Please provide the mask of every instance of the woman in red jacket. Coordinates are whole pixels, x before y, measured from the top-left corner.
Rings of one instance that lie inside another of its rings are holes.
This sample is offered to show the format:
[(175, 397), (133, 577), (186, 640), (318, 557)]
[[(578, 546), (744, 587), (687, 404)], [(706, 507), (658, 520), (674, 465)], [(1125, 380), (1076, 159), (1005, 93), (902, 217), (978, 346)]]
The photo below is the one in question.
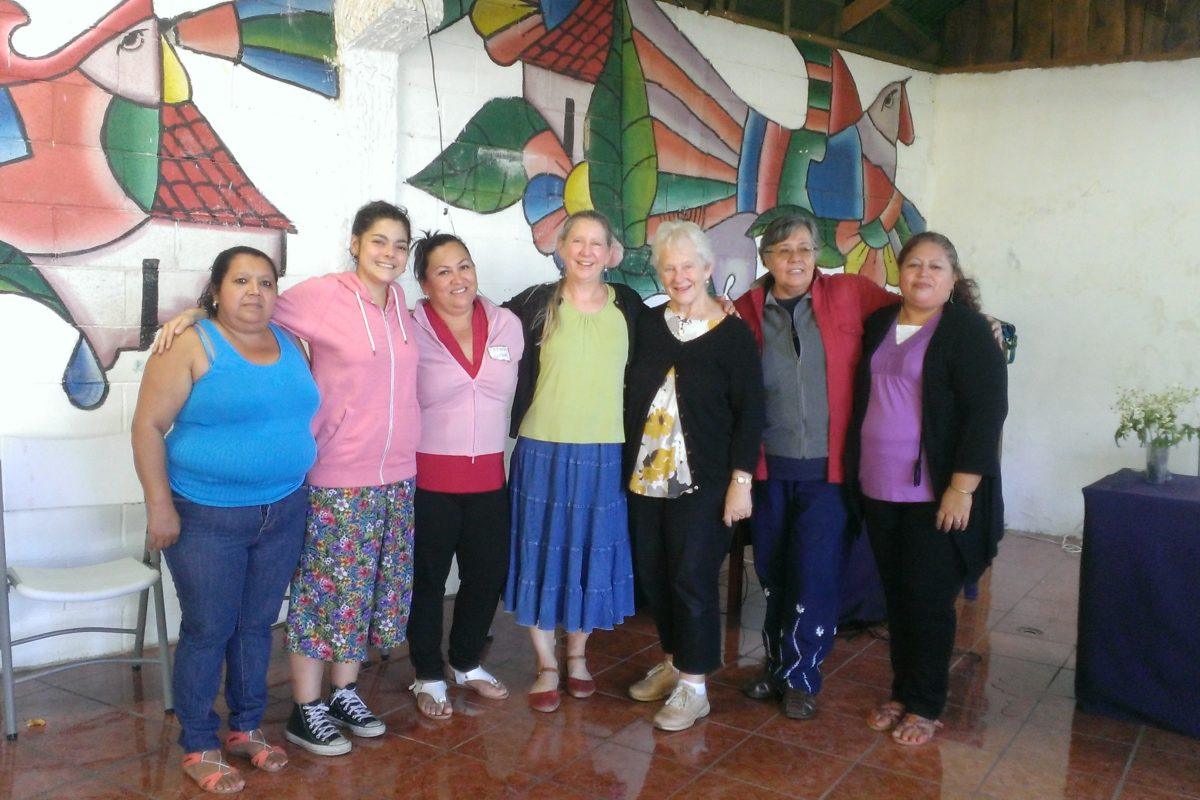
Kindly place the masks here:
[(766, 400), (764, 451), (756, 472), (752, 533), (755, 567), (768, 603), (762, 631), (766, 653), (765, 671), (742, 690), (753, 699), (780, 696), (783, 713), (790, 718), (809, 719), (816, 711), (815, 697), (821, 689), (821, 664), (832, 648), (839, 611), (839, 584), (848, 514), (843, 488), (843, 450), (851, 414), (853, 378), (860, 355), (863, 321), (877, 309), (897, 302), (899, 298), (858, 274), (821, 275), (816, 264), (821, 245), (814, 220), (799, 215), (776, 218), (764, 231), (759, 251), (768, 273), (734, 304), (753, 332), (761, 352)]

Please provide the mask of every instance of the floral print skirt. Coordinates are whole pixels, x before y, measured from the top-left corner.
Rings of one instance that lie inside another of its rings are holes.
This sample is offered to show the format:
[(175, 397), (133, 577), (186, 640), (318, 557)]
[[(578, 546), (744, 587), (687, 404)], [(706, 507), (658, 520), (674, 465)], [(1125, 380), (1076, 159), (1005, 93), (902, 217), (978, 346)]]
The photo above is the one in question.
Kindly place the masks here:
[(393, 649), (405, 640), (412, 595), (415, 478), (382, 486), (343, 488), (311, 487), (305, 542), (300, 563), (291, 585), (291, 599), (287, 622), (287, 651), (326, 661), (359, 662), (366, 660), (367, 645), (383, 650)]

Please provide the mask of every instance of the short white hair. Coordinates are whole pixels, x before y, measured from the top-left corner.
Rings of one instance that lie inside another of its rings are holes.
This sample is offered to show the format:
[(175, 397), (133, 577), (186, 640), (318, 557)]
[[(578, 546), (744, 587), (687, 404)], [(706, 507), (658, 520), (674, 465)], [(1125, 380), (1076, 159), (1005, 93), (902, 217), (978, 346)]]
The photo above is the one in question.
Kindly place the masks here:
[(660, 268), (660, 263), (666, 251), (676, 247), (685, 242), (692, 246), (704, 266), (711, 268), (715, 266), (715, 254), (704, 231), (694, 222), (686, 221), (665, 221), (658, 226), (651, 243), (651, 260), (656, 270)]

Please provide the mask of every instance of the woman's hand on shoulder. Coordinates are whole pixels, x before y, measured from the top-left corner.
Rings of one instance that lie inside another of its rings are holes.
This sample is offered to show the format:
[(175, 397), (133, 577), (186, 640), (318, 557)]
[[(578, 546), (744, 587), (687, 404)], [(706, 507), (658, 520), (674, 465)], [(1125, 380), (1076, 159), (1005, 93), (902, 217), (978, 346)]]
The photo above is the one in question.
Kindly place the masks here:
[(170, 350), (175, 338), (194, 325), (197, 321), (207, 318), (207, 313), (201, 308), (190, 308), (181, 312), (166, 322), (159, 331), (152, 346), (152, 351), (157, 354), (162, 354)]

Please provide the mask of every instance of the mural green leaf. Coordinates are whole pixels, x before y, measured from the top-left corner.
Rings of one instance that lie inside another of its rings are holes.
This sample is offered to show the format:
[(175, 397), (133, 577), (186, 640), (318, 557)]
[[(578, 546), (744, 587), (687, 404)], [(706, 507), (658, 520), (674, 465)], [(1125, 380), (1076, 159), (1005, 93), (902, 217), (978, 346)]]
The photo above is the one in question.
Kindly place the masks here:
[(408, 183), (457, 207), (482, 213), (494, 213), (520, 200), (527, 183), (522, 150), (531, 138), (549, 129), (549, 125), (538, 111), (522, 97), (491, 99), (473, 116), (453, 143), (431, 163), (409, 179)]
[(609, 218), (628, 247), (640, 247), (646, 243), (646, 219), (652, 208), (657, 191), (658, 162), (644, 76), (633, 39), (633, 25), (626, 0), (619, 0), (614, 17), (614, 35), (604, 69), (596, 82), (587, 114), (588, 133), (584, 152), (589, 163), (590, 190), (594, 207)]
[(70, 324), (75, 323), (65, 305), (53, 289), (25, 254), (5, 243), (0, 241), (0, 294), (14, 294), (32, 299), (48, 307)]
[(443, 15), (442, 22), (431, 33), (436, 33), (449, 27), (471, 12), (475, 0), (444, 0), (443, 5)]

